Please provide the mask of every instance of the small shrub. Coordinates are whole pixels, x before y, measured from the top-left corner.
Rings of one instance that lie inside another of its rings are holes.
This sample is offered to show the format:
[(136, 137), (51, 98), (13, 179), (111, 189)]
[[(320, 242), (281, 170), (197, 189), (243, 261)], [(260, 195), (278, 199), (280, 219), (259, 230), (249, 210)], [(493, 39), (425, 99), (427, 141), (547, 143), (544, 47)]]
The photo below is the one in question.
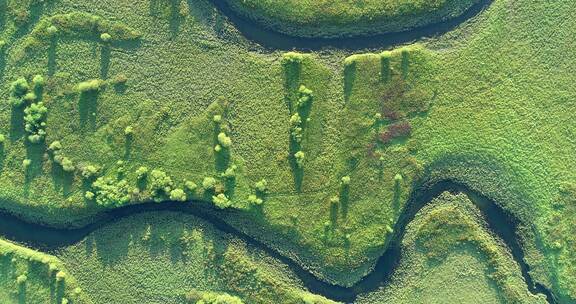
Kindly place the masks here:
[(56, 280), (57, 282), (61, 282), (65, 280), (66, 278), (66, 273), (62, 271), (58, 271), (58, 273), (56, 275)]
[(398, 123), (390, 125), (388, 128), (388, 131), (394, 138), (399, 137), (409, 136), (412, 132), (412, 128), (409, 122), (405, 121), (403, 121)]
[(257, 182), (256, 182), (254, 186), (256, 190), (262, 193), (263, 193), (267, 192), (268, 188), (268, 184), (266, 180), (267, 179), (263, 179)]
[(147, 167), (142, 166), (138, 168), (135, 173), (138, 180), (141, 181), (148, 177), (148, 173), (149, 171)]
[(181, 189), (177, 189), (179, 188), (172, 190), (170, 193), (170, 200), (174, 201), (185, 202), (187, 199), (186, 193)]
[(247, 202), (251, 204), (251, 205), (255, 205), (257, 206), (262, 204), (263, 202), (263, 200), (262, 199), (257, 197), (257, 196), (253, 194), (249, 195)]
[(124, 129), (124, 133), (126, 137), (130, 137), (134, 135), (134, 130), (132, 126), (128, 126)]
[(93, 199), (94, 201), (95, 195), (94, 193), (90, 191), (86, 191), (84, 196), (86, 200), (92, 201)]
[(17, 284), (20, 285), (24, 284), (27, 280), (27, 276), (23, 274), (17, 277)]
[(217, 208), (222, 209), (224, 209), (229, 207), (232, 205), (231, 202), (225, 194), (221, 193), (217, 195), (212, 197), (213, 202)]
[(25, 101), (24, 97), (28, 92), (30, 88), (26, 79), (22, 77), (11, 83), (10, 90), (10, 104), (15, 107), (19, 107), (24, 105), (26, 101)]
[(61, 142), (59, 141), (53, 141), (49, 146), (49, 150), (53, 152), (60, 151), (62, 148)]
[(212, 177), (205, 177), (202, 182), (202, 186), (204, 190), (211, 190), (215, 189), (216, 185), (216, 179), (215, 179)]
[(331, 206), (335, 206), (339, 204), (340, 203), (340, 199), (339, 196), (334, 196), (330, 198), (330, 204)]
[(38, 89), (43, 88), (45, 84), (45, 80), (43, 76), (39, 75), (35, 75), (33, 79), (32, 78), (32, 82), (34, 89)]
[(348, 186), (350, 184), (351, 180), (350, 176), (345, 176), (341, 178), (341, 184), (345, 186)]
[(218, 143), (214, 148), (214, 151), (218, 153), (219, 152), (223, 149), (222, 148)]
[(217, 123), (217, 124), (221, 123), (222, 119), (222, 116), (220, 115), (214, 115), (213, 118), (213, 122)]
[(22, 163), (24, 170), (27, 170), (30, 166), (32, 162), (30, 159), (24, 159)]
[(117, 74), (112, 80), (112, 84), (115, 85), (124, 85), (127, 83), (128, 79), (128, 77), (124, 74)]
[(6, 139), (5, 135), (1, 134), (0, 135), (0, 146), (3, 145), (6, 140)]
[(395, 183), (397, 183), (397, 184), (402, 182), (403, 180), (403, 176), (400, 174), (396, 174), (394, 178)]
[(99, 169), (95, 166), (91, 165), (86, 165), (88, 166), (84, 166), (81, 170), (81, 174), (84, 179), (89, 180), (94, 179), (98, 174)]
[(305, 157), (305, 153), (303, 151), (299, 151), (294, 154), (294, 155), (296, 163), (299, 168), (302, 168), (304, 164)]
[(159, 201), (161, 195), (166, 194), (166, 195), (170, 194), (173, 188), (173, 182), (171, 178), (163, 171), (159, 170), (152, 170), (150, 174), (149, 185), (152, 195), (156, 201)]
[(77, 89), (79, 93), (83, 93), (94, 92), (99, 91), (102, 87), (104, 83), (102, 80), (98, 79), (92, 79), (94, 80), (89, 80), (78, 84)]
[(102, 33), (100, 36), (100, 39), (101, 41), (106, 43), (111, 41), (112, 40), (112, 36), (110, 34), (106, 33)]
[(298, 91), (298, 98), (297, 107), (301, 109), (309, 105), (313, 98), (313, 91), (309, 89), (303, 85), (301, 85)]
[(227, 136), (224, 132), (220, 132), (217, 137), (220, 146), (221, 146), (224, 148), (228, 148), (232, 145), (232, 141), (230, 137)]
[(49, 26), (46, 30), (47, 34), (51, 37), (54, 37), (58, 32), (58, 28), (53, 25)]
[(197, 188), (198, 187), (194, 182), (190, 181), (185, 181), (184, 186), (185, 184), (185, 189), (190, 192), (194, 192)]
[(237, 167), (236, 165), (232, 165), (232, 166), (226, 169), (224, 173), (222, 173), (222, 177), (230, 179), (232, 179), (236, 177), (236, 173)]

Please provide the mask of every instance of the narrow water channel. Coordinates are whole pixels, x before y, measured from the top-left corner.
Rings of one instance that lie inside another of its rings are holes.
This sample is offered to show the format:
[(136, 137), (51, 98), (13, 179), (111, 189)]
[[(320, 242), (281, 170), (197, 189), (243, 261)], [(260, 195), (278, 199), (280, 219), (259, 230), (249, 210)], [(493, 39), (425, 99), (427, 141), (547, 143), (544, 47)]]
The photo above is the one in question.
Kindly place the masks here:
[(417, 41), (426, 38), (438, 36), (443, 34), (449, 32), (486, 9), (494, 0), (481, 0), (472, 6), (462, 14), (458, 16), (441, 22), (435, 23), (405, 31), (399, 32), (360, 37), (342, 38), (305, 38), (292, 36), (264, 28), (255, 22), (239, 15), (226, 4), (225, 1), (215, 0), (210, 0), (213, 4), (236, 28), (245, 38), (267, 49), (275, 51), (280, 50), (288, 51), (292, 50), (305, 51), (310, 51), (326, 49), (330, 48), (344, 50), (368, 50), (373, 49), (382, 50), (390, 47)]
[[(173, 211), (194, 215), (212, 224), (216, 229), (234, 236), (244, 241), (248, 245), (259, 249), (288, 266), (302, 281), (308, 290), (313, 293), (322, 295), (332, 300), (350, 303), (354, 301), (358, 295), (373, 291), (387, 284), (400, 260), (401, 256), (401, 241), (405, 233), (406, 227), (423, 207), (445, 191), (466, 194), (470, 199), (481, 211), (494, 234), (501, 238), (511, 251), (514, 259), (519, 264), (524, 278), (530, 291), (535, 294), (540, 293), (545, 294), (549, 303), (556, 303), (554, 295), (546, 288), (532, 279), (529, 272), (529, 266), (524, 259), (524, 252), (516, 235), (517, 220), (493, 201), (479, 193), (471, 190), (464, 186), (450, 181), (443, 181), (428, 187), (418, 189), (406, 205), (405, 209), (395, 227), (395, 232), (391, 242), (386, 250), (378, 260), (373, 271), (361, 280), (351, 287), (343, 287), (321, 281), (294, 261), (282, 255), (262, 242), (231, 226), (207, 211), (208, 205), (198, 202), (187, 204), (179, 202), (155, 203), (149, 203), (127, 206), (107, 211), (93, 223), (83, 227), (74, 229), (54, 228), (24, 221), (9, 213), (0, 211), (0, 237), (48, 253), (54, 253), (59, 249), (75, 244), (81, 241), (94, 231), (113, 222), (138, 213), (164, 211)], [(238, 212), (236, 211), (217, 211), (221, 212)]]

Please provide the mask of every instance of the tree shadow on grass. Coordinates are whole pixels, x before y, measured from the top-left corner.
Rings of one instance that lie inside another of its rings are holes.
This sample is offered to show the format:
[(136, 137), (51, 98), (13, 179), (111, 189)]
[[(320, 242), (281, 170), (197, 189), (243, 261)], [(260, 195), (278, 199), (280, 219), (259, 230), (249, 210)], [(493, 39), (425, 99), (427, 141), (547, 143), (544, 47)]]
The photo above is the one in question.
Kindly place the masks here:
[(283, 64), (284, 72), (284, 98), (287, 108), (291, 114), (293, 110), (293, 104), (297, 97), (297, 92), (300, 85), (300, 77), (302, 68), (300, 62), (292, 62)]
[(57, 65), (57, 58), (56, 60), (57, 54), (57, 46), (58, 42), (56, 37), (52, 37), (50, 40), (50, 44), (48, 50), (48, 76), (52, 76), (56, 73)]
[(98, 106), (98, 99), (100, 92), (98, 91), (90, 91), (86, 92), (80, 93), (79, 101), (80, 127), (83, 132), (88, 131), (92, 131), (96, 130), (96, 122)]
[(6, 65), (6, 52), (4, 49), (4, 47), (0, 47), (0, 82), (4, 77)]
[(5, 145), (4, 143), (0, 143), (0, 173), (1, 173), (4, 167), (5, 151)]
[(11, 116), (10, 134), (10, 138), (12, 141), (16, 141), (24, 137), (25, 133), (24, 124), (25, 126), (24, 119), (24, 108), (25, 107), (22, 106), (18, 107), (12, 107)]
[(19, 284), (18, 289), (18, 303), (21, 304), (25, 304), (26, 302), (26, 282)]
[(340, 189), (339, 195), (342, 213), (342, 217), (346, 218), (348, 213), (350, 201), (349, 195), (350, 197), (350, 187), (347, 185), (342, 185)]
[(69, 196), (72, 192), (73, 181), (74, 177), (73, 173), (68, 172), (64, 171), (62, 167), (58, 164), (52, 161), (52, 167), (51, 174), (55, 192), (61, 192), (65, 197)]
[(33, 144), (26, 140), (25, 139), (26, 154), (26, 158), (31, 161), (30, 165), (26, 169), (25, 175), (24, 192), (26, 197), (28, 197), (31, 182), (37, 177), (42, 175), (43, 156), (46, 149), (45, 147), (45, 143), (43, 142), (37, 144)]
[(7, 0), (0, 0), (0, 29), (5, 29), (6, 27), (6, 18), (7, 4)]
[(124, 149), (124, 160), (129, 160), (131, 155), (133, 143), (134, 140), (133, 135), (129, 134), (125, 136)]
[[(181, 1), (186, 1), (184, 0), (150, 0), (150, 4), (149, 6), (151, 15), (156, 16), (167, 17), (169, 20), (169, 28), (170, 34), (172, 39), (177, 37), (181, 24), (180, 5)], [(168, 15), (163, 15), (168, 11)]]
[(345, 103), (348, 104), (353, 91), (353, 89), (356, 77), (357, 68), (357, 64), (356, 62), (352, 62), (350, 63), (345, 65), (344, 70), (344, 93)]
[(108, 78), (110, 64), (111, 58), (111, 49), (110, 45), (106, 44), (105, 44), (101, 46), (100, 67), (100, 78), (104, 80)]

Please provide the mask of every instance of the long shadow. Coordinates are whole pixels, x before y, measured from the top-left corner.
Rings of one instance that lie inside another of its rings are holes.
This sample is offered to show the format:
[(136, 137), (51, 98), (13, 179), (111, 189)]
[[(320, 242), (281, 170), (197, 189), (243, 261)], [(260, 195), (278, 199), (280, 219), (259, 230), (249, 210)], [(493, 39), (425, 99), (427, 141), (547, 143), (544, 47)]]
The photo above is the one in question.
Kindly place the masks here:
[(98, 105), (98, 97), (100, 93), (99, 91), (91, 91), (87, 92), (81, 93), (78, 101), (79, 106), (80, 122), (80, 126), (83, 131), (92, 131), (96, 129), (96, 124)]
[(240, 215), (239, 211), (227, 210), (215, 212), (214, 208), (200, 202), (189, 204), (182, 204), (181, 202), (151, 203), (132, 205), (106, 211), (94, 218), (94, 222), (81, 228), (74, 229), (46, 227), (40, 224), (26, 222), (7, 212), (0, 212), (0, 235), (4, 238), (45, 251), (54, 252), (81, 241), (94, 231), (111, 223), (134, 214), (159, 211), (172, 211), (191, 214), (211, 223), (218, 230), (231, 234), (247, 243), (249, 246), (257, 248), (288, 266), (302, 281), (309, 291), (337, 301), (353, 302), (358, 295), (373, 291), (386, 284), (390, 279), (402, 256), (401, 241), (404, 236), (407, 224), (411, 222), (420, 210), (443, 192), (465, 193), (484, 215), (490, 229), (510, 248), (513, 258), (519, 265), (530, 292), (545, 294), (549, 303), (557, 303), (556, 298), (546, 287), (534, 281), (530, 275), (530, 269), (524, 258), (524, 252), (517, 238), (516, 231), (519, 223), (517, 219), (489, 198), (458, 183), (447, 179), (433, 184), (424, 183), (413, 192), (395, 227), (390, 243), (383, 255), (379, 258), (373, 271), (357, 283), (350, 287), (343, 287), (321, 281), (293, 260), (280, 254), (260, 241), (233, 227), (215, 215), (224, 212)]
[(401, 32), (383, 34), (363, 37), (343, 38), (304, 38), (291, 36), (267, 29), (253, 21), (239, 15), (225, 3), (227, 1), (214, 0), (210, 0), (215, 7), (231, 21), (243, 36), (267, 49), (274, 51), (279, 50), (293, 50), (310, 51), (331, 48), (350, 50), (380, 49), (391, 46), (412, 42), (427, 37), (432, 37), (441, 35), (454, 29), (469, 19), (473, 18), (489, 6), (493, 0), (482, 0), (475, 4), (462, 14), (458, 16), (445, 21)]

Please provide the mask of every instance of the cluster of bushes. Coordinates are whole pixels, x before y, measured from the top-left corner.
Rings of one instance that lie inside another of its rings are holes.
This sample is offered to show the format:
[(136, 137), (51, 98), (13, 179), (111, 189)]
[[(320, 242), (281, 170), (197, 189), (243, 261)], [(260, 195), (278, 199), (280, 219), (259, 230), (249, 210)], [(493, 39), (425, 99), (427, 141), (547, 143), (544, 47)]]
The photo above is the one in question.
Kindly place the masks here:
[(62, 146), (60, 142), (59, 141), (55, 141), (50, 144), (49, 149), (51, 153), (52, 158), (54, 162), (60, 165), (64, 171), (70, 173), (74, 171), (75, 167), (72, 161), (67, 157), (66, 157), (62, 151)]
[(119, 180), (108, 177), (99, 177), (92, 185), (92, 191), (86, 191), (86, 199), (90, 200), (95, 199), (98, 205), (106, 207), (119, 207), (126, 204), (130, 201), (130, 197), (129, 186), (126, 180)]
[(298, 90), (298, 92), (295, 113), (291, 116), (290, 121), (290, 127), (291, 139), (295, 147), (297, 147), (297, 151), (294, 153), (294, 157), (296, 164), (299, 168), (302, 168), (304, 163), (305, 153), (301, 151), (301, 147), (305, 125), (305, 123), (309, 122), (308, 113), (307, 109), (308, 109), (313, 99), (313, 91), (309, 89), (303, 85), (301, 85)]
[(40, 101), (42, 97), (43, 88), (45, 83), (44, 78), (40, 75), (35, 75), (32, 80), (31, 86), (26, 79), (22, 77), (13, 82), (10, 87), (10, 102), (13, 107), (19, 108), (25, 106), (24, 113), (25, 130), (28, 134), (28, 141), (35, 144), (41, 142), (45, 139), (46, 133), (45, 129), (46, 125), (47, 108), (45, 107), (44, 103)]

